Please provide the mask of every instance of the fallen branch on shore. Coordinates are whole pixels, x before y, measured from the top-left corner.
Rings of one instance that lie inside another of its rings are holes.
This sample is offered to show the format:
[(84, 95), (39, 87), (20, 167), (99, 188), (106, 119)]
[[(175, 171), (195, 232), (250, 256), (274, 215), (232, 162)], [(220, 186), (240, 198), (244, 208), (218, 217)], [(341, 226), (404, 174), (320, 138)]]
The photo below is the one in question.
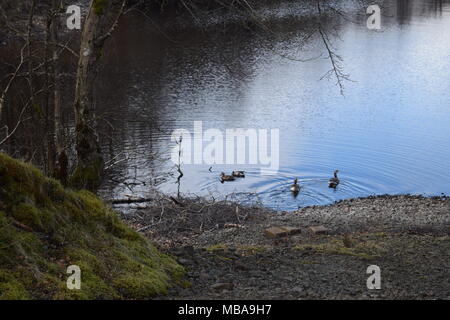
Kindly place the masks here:
[(127, 198), (125, 199), (115, 199), (109, 200), (106, 202), (113, 204), (125, 204), (140, 203), (144, 203), (156, 201), (155, 200), (154, 198), (139, 198), (135, 199), (131, 198)]
[(174, 198), (175, 197), (170, 197), (170, 198), (173, 202), (179, 206), (183, 207), (183, 204), (179, 201)]
[[(197, 197), (189, 198), (180, 198), (164, 196), (153, 198), (146, 208), (140, 208), (139, 211), (128, 211), (122, 217), (139, 232), (143, 232), (155, 239), (160, 239), (162, 244), (166, 240), (171, 242), (196, 234), (222, 229), (237, 229), (244, 228), (247, 221), (251, 220), (264, 219), (269, 210), (258, 205), (242, 205), (226, 200), (219, 201)], [(128, 199), (123, 199), (120, 203), (133, 203)], [(141, 200), (130, 198), (135, 201)]]

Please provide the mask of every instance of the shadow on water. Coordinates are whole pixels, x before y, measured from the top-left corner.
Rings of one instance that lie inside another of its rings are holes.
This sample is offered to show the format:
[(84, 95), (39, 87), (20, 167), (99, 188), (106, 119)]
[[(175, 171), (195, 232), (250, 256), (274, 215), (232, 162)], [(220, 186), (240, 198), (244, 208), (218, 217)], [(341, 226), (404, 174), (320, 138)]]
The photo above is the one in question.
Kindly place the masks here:
[[(450, 112), (448, 103), (450, 99), (450, 45), (447, 32), (450, 27), (450, 1), (415, 1), (401, 0), (388, 2), (383, 9), (382, 31), (370, 31), (365, 26), (365, 17), (355, 13), (354, 23), (341, 19), (332, 22), (339, 36), (331, 38), (333, 45), (344, 60), (344, 68), (354, 82), (345, 83), (345, 96), (341, 96), (333, 80), (319, 80), (331, 68), (321, 38), (314, 32), (305, 43), (305, 35), (310, 35), (311, 23), (304, 17), (300, 18), (293, 7), (277, 16), (272, 32), (206, 32), (193, 28), (166, 28), (163, 33), (155, 31), (154, 23), (141, 16), (125, 19), (106, 52), (107, 63), (102, 71), (102, 81), (98, 84), (100, 112), (115, 130), (109, 149), (112, 180), (103, 187), (104, 196), (120, 198), (124, 195), (145, 195), (155, 189), (174, 195), (178, 193), (220, 197), (231, 194), (244, 201), (256, 201), (279, 210), (292, 209), (306, 205), (327, 204), (339, 199), (389, 193), (411, 193), (433, 195), (450, 192)], [(259, 165), (216, 165), (209, 171), (210, 165), (183, 165), (183, 178), (177, 182), (178, 172), (170, 156), (176, 145), (171, 136), (175, 129), (184, 128), (192, 132), (194, 121), (202, 121), (204, 129), (215, 128), (223, 132), (228, 128), (280, 129), (280, 168), (277, 174), (261, 175)], [(220, 171), (246, 170), (246, 178), (223, 184), (219, 181)], [(335, 191), (326, 187), (335, 169), (340, 169), (341, 183)], [(294, 198), (288, 187), (297, 176), (301, 187), (299, 195)], [(321, 57), (307, 62), (295, 61), (312, 57)]]

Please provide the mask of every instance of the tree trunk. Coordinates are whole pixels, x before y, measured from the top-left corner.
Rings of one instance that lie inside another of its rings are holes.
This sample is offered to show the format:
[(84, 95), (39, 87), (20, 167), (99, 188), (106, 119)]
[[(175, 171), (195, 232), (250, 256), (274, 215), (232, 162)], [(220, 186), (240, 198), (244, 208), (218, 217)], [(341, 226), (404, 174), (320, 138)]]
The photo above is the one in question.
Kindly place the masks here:
[(85, 21), (80, 44), (80, 51), (77, 75), (74, 107), (75, 111), (77, 166), (71, 178), (71, 184), (76, 187), (81, 188), (85, 188), (95, 192), (100, 183), (104, 166), (104, 162), (95, 128), (94, 117), (94, 86), (98, 71), (99, 61), (102, 55), (103, 47), (105, 42), (115, 27), (124, 7), (124, 0), (92, 0), (90, 6), (88, 14)]
[(59, 15), (59, 0), (53, 0), (52, 3), (53, 17), (51, 25), (52, 58), (53, 80), (53, 110), (54, 120), (52, 128), (52, 133), (54, 148), (56, 151), (56, 165), (53, 174), (63, 185), (67, 185), (68, 175), (68, 158), (65, 150), (61, 103), (61, 88), (60, 65), (58, 48), (59, 50), (59, 39), (58, 35), (60, 22)]
[(30, 101), (33, 106), (34, 101), (33, 72), (32, 49), (31, 46), (31, 34), (33, 25), (33, 21), (35, 8), (36, 3), (35, 0), (31, 0), (30, 3), (29, 15), (28, 20), (27, 30), (26, 41), (27, 45), (28, 63), (28, 77), (30, 92)]
[(59, 0), (53, 0), (53, 5), (54, 15), (51, 26), (51, 36), (52, 48), (53, 76), (54, 86), (53, 93), (54, 109), (54, 113), (55, 121), (54, 119), (55, 129), (55, 143), (57, 152), (59, 153), (64, 150), (63, 135), (63, 130), (61, 108), (61, 85), (60, 68), (58, 48), (59, 48), (59, 40), (58, 36), (59, 28)]
[(56, 156), (54, 136), (54, 111), (51, 107), (50, 98), (50, 90), (51, 84), (53, 63), (47, 63), (50, 59), (52, 47), (51, 45), (52, 37), (52, 25), (54, 22), (54, 4), (47, 16), (46, 34), (45, 47), (45, 53), (44, 60), (46, 63), (44, 64), (45, 84), (44, 98), (45, 112), (45, 119), (44, 128), (46, 136), (46, 174), (54, 174), (55, 168), (55, 162)]

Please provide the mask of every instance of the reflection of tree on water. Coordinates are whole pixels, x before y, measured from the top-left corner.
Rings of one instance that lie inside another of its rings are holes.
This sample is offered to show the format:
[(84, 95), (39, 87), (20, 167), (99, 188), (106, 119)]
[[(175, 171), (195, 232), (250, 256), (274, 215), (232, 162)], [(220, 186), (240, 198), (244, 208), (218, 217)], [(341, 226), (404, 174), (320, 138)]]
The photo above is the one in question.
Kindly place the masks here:
[[(252, 19), (262, 19), (252, 28), (242, 29), (239, 23), (230, 23), (224, 26), (210, 26), (204, 29), (190, 27), (175, 31), (170, 29), (161, 34), (141, 16), (127, 17), (113, 40), (122, 46), (114, 45), (113, 53), (106, 58), (112, 62), (120, 58), (121, 68), (107, 67), (105, 80), (120, 76), (120, 82), (103, 81), (102, 96), (107, 100), (107, 94), (113, 91), (119, 94), (108, 105), (108, 109), (135, 118), (135, 114), (144, 111), (152, 114), (152, 124), (145, 123), (146, 115), (140, 118), (139, 130), (133, 125), (126, 125), (120, 119), (116, 122), (120, 130), (125, 130), (123, 142), (129, 145), (139, 146), (144, 150), (150, 142), (148, 132), (153, 132), (161, 126), (162, 134), (170, 133), (172, 123), (190, 118), (185, 112), (195, 106), (205, 112), (218, 113), (214, 116), (220, 121), (233, 122), (237, 119), (244, 121), (249, 115), (241, 108), (247, 104), (240, 102), (246, 98), (246, 83), (251, 81), (260, 60), (272, 59), (274, 55), (286, 60), (294, 60), (300, 63), (322, 58), (329, 59), (329, 71), (324, 70), (323, 78), (330, 78), (343, 93), (345, 81), (349, 80), (349, 75), (344, 72), (343, 58), (339, 55), (334, 42), (338, 41), (344, 15), (338, 6), (331, 6), (328, 1), (313, 2), (311, 14), (298, 16), (294, 15), (284, 15), (273, 20), (260, 18), (255, 14)], [(206, 97), (213, 91), (216, 95), (224, 92), (223, 108), (216, 109)], [(180, 165), (175, 165), (172, 178), (177, 185), (177, 195), (180, 195), (182, 173)], [(321, 49), (319, 54), (315, 52), (308, 58), (303, 50), (309, 42)], [(127, 143), (127, 136), (135, 136), (140, 140), (139, 144)], [(162, 144), (153, 147), (152, 152), (157, 151), (159, 146), (162, 154), (170, 147)], [(222, 83), (226, 85), (224, 90), (216, 90)], [(166, 165), (158, 167), (168, 171), (172, 170)], [(142, 30), (142, 33), (133, 33), (135, 29)], [(135, 72), (116, 72), (122, 69)], [(217, 69), (222, 71), (218, 79)], [(148, 138), (139, 139), (139, 135)], [(99, 104), (101, 108), (107, 104)]]
[(178, 147), (178, 162), (175, 166), (179, 175), (178, 175), (176, 183), (177, 183), (177, 197), (180, 198), (180, 193), (181, 179), (184, 175), (181, 169), (181, 158), (183, 150), (182, 149), (182, 141), (183, 139), (181, 135), (179, 139), (179, 140), (176, 141), (176, 143)]
[(443, 0), (435, 0), (433, 1), (434, 7), (434, 11), (437, 17), (438, 16), (442, 16), (443, 8)]
[(411, 22), (413, 16), (416, 14), (425, 16), (434, 14), (434, 16), (438, 17), (442, 16), (444, 4), (449, 4), (450, 1), (446, 0), (435, 0), (421, 1), (401, 0), (397, 0), (395, 8), (396, 12), (396, 20), (399, 25), (403, 25)]
[(402, 25), (409, 22), (411, 18), (412, 11), (411, 10), (411, 1), (409, 0), (397, 0), (397, 13), (396, 17), (399, 24)]

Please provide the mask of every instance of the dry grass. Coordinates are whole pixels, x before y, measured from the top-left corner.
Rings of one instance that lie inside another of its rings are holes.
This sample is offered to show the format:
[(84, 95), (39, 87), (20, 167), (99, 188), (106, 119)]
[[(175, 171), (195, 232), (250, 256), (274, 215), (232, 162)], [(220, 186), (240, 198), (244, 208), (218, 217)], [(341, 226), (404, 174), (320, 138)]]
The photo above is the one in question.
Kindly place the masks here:
[(165, 244), (170, 245), (178, 242), (182, 242), (184, 238), (203, 233), (228, 228), (240, 228), (250, 221), (263, 220), (269, 215), (270, 210), (259, 206), (246, 206), (225, 200), (217, 201), (213, 199), (195, 198), (188, 198), (178, 199), (161, 195), (160, 197), (151, 203), (148, 207), (137, 210), (131, 214), (124, 215), (124, 219), (136, 230), (143, 233), (160, 244)]

